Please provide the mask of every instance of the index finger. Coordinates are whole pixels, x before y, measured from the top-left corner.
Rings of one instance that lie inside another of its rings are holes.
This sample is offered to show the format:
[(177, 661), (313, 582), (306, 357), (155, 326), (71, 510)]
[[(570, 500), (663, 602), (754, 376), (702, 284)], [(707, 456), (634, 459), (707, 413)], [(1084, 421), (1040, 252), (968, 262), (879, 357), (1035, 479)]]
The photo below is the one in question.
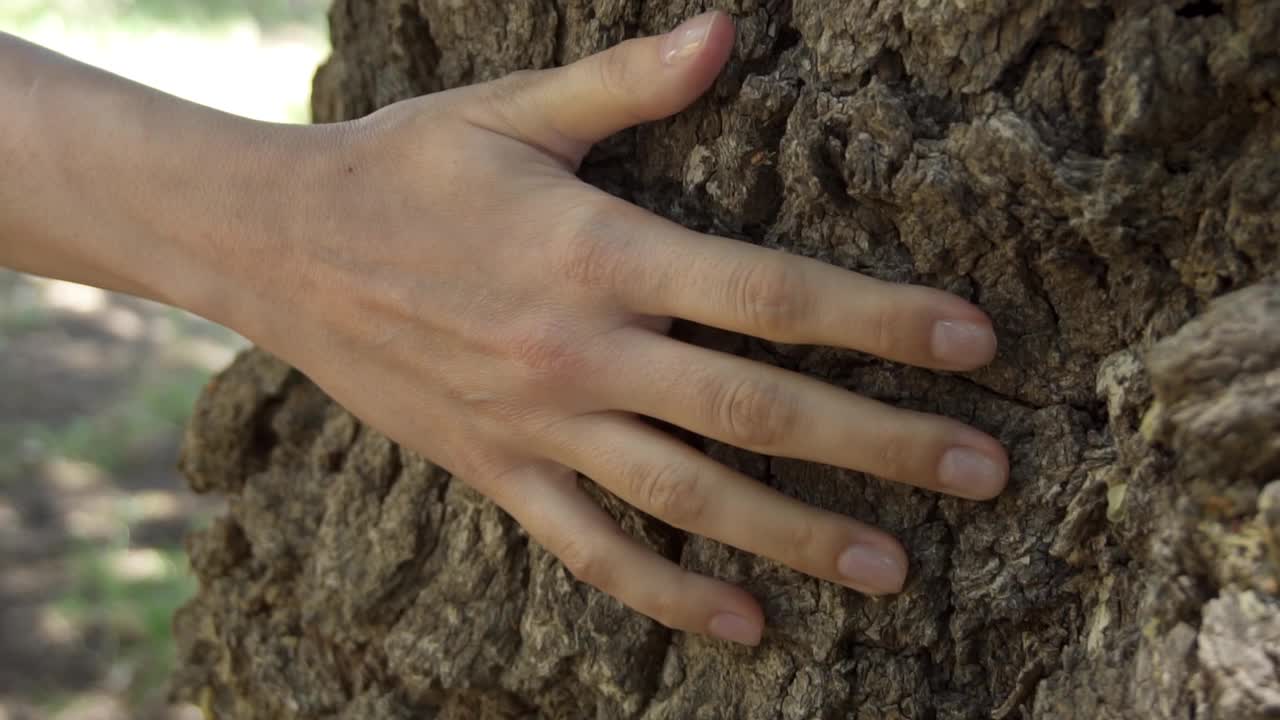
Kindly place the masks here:
[(808, 258), (690, 230), (611, 196), (594, 230), (598, 235), (587, 243), (591, 249), (589, 276), (606, 283), (627, 309), (643, 314), (674, 317), (779, 342), (843, 347), (918, 366), (951, 370), (968, 370), (987, 364), (995, 357), (996, 340), (990, 319), (980, 309), (957, 296), (927, 287), (886, 282)]

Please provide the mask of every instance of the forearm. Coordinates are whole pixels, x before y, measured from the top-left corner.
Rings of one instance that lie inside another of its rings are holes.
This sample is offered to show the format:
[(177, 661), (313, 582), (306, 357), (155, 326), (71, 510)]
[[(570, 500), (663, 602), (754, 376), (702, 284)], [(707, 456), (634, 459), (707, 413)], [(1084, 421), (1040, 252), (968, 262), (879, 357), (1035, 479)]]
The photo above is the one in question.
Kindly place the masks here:
[(189, 103), (68, 59), (0, 33), (0, 168), (0, 264), (22, 271), (114, 289), (184, 307), (227, 324), (238, 313), (232, 304), (254, 292), (265, 267), (288, 263), (287, 233), (271, 225), (284, 214), (272, 208), (286, 203), (302, 172), (291, 149), (305, 140), (305, 130), (254, 122)]

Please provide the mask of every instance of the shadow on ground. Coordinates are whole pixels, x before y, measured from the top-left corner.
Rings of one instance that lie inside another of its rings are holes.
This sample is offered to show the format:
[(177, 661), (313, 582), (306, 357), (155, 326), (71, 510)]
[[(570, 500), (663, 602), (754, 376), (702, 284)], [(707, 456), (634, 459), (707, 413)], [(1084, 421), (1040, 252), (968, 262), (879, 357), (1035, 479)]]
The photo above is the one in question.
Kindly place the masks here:
[(226, 329), (159, 305), (76, 285), (0, 272), (0, 720), (167, 720), (189, 717), (165, 702), (165, 683), (174, 659), (169, 627), (171, 612), (195, 590), (181, 546), (184, 533), (219, 511), (214, 501), (193, 495), (175, 470), (178, 445), (191, 404), (212, 372), (224, 366), (245, 342)]

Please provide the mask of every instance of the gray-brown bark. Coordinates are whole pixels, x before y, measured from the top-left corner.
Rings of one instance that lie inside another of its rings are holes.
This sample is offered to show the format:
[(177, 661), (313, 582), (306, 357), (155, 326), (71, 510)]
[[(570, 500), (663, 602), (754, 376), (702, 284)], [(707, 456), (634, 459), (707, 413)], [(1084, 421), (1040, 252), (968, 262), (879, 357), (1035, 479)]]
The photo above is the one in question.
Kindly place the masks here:
[[(740, 23), (734, 60), (709, 97), (676, 119), (625, 133), (597, 148), (583, 170), (587, 180), (691, 227), (790, 250), (886, 279), (921, 282), (967, 295), (994, 315), (1003, 351), (993, 367), (962, 377), (908, 369), (849, 352), (772, 344), (678, 325), (680, 336), (817, 376), (882, 400), (966, 419), (998, 436), (1012, 450), (1011, 488), (990, 505), (953, 500), (828, 467), (762, 457), (697, 439), (709, 454), (804, 500), (881, 525), (901, 536), (914, 557), (912, 575), (902, 595), (877, 601), (659, 524), (605, 496), (600, 501), (654, 546), (689, 567), (741, 583), (762, 599), (772, 628), (756, 651), (671, 632), (579, 584), (502, 513), (458, 481), (360, 425), (296, 372), (257, 352), (242, 357), (206, 391), (190, 429), (183, 464), (195, 488), (228, 495), (232, 512), (190, 542), (201, 593), (177, 618), (184, 662), (176, 688), (223, 718), (937, 718), (1263, 718), (1280, 714), (1280, 287), (1280, 169), (1280, 3), (1273, 0), (1172, 1), (718, 0)], [(626, 0), (339, 0), (331, 15), (336, 53), (317, 78), (317, 119), (350, 119), (405, 97), (573, 60), (636, 34), (662, 32), (709, 3)]]

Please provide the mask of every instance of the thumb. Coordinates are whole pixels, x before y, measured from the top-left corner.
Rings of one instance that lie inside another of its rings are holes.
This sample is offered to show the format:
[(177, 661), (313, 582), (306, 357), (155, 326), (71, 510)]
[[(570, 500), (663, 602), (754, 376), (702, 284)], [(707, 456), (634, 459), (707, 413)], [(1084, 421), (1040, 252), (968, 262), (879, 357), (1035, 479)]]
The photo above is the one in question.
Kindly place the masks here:
[(520, 139), (537, 145), (576, 166), (592, 145), (619, 131), (635, 125), (665, 118), (684, 109), (709, 89), (729, 57), (734, 42), (734, 27), (730, 16), (715, 10), (690, 19), (666, 34), (630, 40), (561, 68), (516, 75), (500, 82), (516, 84), (494, 94), (495, 110)]

